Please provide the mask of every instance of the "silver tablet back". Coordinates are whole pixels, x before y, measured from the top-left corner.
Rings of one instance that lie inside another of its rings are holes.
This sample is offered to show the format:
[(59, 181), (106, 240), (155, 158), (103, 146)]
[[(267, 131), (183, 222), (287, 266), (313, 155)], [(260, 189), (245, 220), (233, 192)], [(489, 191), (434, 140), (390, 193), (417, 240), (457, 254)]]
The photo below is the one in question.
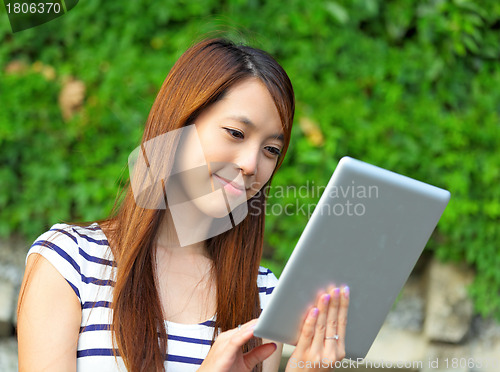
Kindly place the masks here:
[(254, 331), (256, 336), (295, 345), (297, 340), (302, 317), (308, 307), (314, 304), (317, 292), (331, 284), (339, 285), (344, 284), (350, 286), (350, 303), (346, 336), (346, 357), (352, 359), (365, 358), (386, 317), (424, 248), (450, 198), (450, 192), (348, 157), (344, 157), (340, 161), (284, 269), (270, 302), (261, 315)]

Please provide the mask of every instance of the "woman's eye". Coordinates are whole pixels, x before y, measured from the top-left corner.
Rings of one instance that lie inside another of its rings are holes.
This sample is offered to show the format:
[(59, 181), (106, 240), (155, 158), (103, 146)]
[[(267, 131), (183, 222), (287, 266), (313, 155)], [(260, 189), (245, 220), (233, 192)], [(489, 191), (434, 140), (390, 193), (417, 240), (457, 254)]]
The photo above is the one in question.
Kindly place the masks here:
[(231, 136), (238, 139), (242, 139), (244, 138), (244, 134), (241, 131), (229, 128), (224, 128)]
[(265, 148), (273, 155), (276, 156), (280, 156), (281, 154), (281, 153), (280, 149), (275, 147), (269, 146)]

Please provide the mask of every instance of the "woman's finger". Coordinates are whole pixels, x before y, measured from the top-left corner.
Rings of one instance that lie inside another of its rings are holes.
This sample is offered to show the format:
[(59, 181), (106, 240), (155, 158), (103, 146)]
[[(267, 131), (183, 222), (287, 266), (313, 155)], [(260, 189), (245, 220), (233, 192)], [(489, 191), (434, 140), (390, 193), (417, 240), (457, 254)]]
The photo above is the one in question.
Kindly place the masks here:
[(338, 323), (337, 332), (339, 336), (339, 346), (343, 351), (345, 348), (345, 340), (347, 320), (348, 310), (350, 295), (350, 290), (348, 286), (344, 286), (340, 294), (340, 301), (338, 315)]
[(247, 366), (249, 370), (253, 370), (253, 369), (258, 363), (262, 362), (273, 354), (277, 347), (276, 343), (268, 343), (259, 346), (246, 353), (243, 357), (245, 365)]
[(308, 350), (311, 344), (314, 334), (315, 327), (319, 311), (317, 307), (312, 307), (314, 308), (310, 309), (304, 321), (299, 337), (296, 348), (298, 350)]
[(313, 351), (320, 352), (324, 348), (324, 344), (327, 324), (327, 315), (331, 296), (327, 293), (323, 293), (320, 297), (317, 303), (317, 307), (319, 311), (317, 319), (313, 338), (311, 348)]
[(248, 322), (238, 326), (238, 327), (231, 329), (225, 332), (227, 334), (235, 334), (239, 332), (243, 332), (248, 329), (251, 328), (257, 323), (258, 319), (253, 319), (249, 321)]
[(329, 355), (331, 351), (336, 349), (337, 345), (337, 341), (334, 337), (338, 334), (337, 327), (338, 329), (338, 318), (340, 298), (340, 288), (336, 287), (329, 288), (329, 293), (331, 296), (328, 313), (327, 320), (327, 324), (325, 336), (325, 346)]
[(222, 333), (218, 338), (225, 338), (229, 341), (227, 347), (232, 351), (236, 351), (253, 337), (253, 333), (254, 327), (258, 319), (254, 319), (244, 324), (239, 327), (232, 329)]

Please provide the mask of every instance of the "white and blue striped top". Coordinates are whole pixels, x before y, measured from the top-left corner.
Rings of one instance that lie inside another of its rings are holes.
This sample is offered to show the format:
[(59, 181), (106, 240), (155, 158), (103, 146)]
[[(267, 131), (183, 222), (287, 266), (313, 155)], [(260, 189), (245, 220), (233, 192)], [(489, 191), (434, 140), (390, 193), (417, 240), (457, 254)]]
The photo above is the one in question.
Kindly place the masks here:
[[(116, 268), (113, 264), (113, 258), (106, 238), (98, 223), (85, 227), (63, 224), (56, 224), (36, 240), (28, 252), (28, 256), (33, 253), (39, 253), (53, 265), (67, 281), (81, 301), (82, 319), (77, 349), (77, 372), (104, 371), (126, 371), (122, 360), (118, 357), (118, 366), (113, 355), (110, 327), (112, 312), (110, 305), (112, 298), (113, 280)], [(167, 371), (196, 371), (209, 351), (214, 330), (213, 318), (199, 324), (180, 324), (166, 321), (168, 341), (165, 366)], [(257, 283), (259, 288), (261, 308), (266, 306), (277, 283), (277, 279), (270, 270), (260, 267)]]

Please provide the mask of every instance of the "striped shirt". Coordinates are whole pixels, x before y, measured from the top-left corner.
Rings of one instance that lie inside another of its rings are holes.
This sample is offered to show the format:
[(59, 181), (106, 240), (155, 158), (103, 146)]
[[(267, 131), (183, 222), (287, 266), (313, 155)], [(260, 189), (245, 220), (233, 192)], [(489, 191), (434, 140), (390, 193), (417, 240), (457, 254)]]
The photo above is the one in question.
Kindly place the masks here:
[[(85, 227), (63, 224), (55, 224), (51, 229), (40, 236), (32, 245), (27, 255), (38, 253), (44, 257), (61, 273), (80, 300), (82, 312), (82, 319), (77, 349), (77, 372), (102, 371), (126, 371), (122, 359), (118, 356), (118, 365), (113, 355), (110, 326), (112, 317), (111, 302), (116, 268), (107, 239), (97, 223)], [(196, 371), (209, 351), (214, 330), (214, 318), (199, 324), (182, 324), (165, 321), (168, 336), (165, 366), (167, 371)], [(270, 270), (260, 267), (257, 282), (259, 288), (261, 308), (265, 307), (277, 282), (276, 278)]]

